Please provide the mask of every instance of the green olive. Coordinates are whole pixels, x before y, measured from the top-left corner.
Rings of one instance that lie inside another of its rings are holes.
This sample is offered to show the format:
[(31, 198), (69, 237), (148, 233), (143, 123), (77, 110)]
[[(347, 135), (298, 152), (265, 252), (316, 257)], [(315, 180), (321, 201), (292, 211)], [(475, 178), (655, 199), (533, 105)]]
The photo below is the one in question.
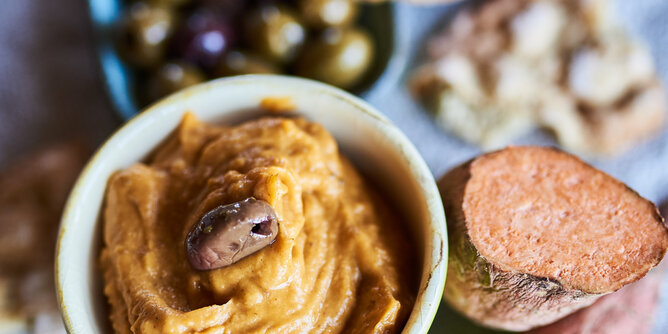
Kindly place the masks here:
[(250, 12), (245, 21), (245, 35), (246, 43), (263, 56), (270, 60), (280, 63), (285, 63), (294, 59), (304, 42), (306, 35), (306, 31), (296, 15), (286, 7), (271, 4), (267, 5), (263, 5)]
[(191, 64), (182, 62), (167, 62), (152, 73), (148, 86), (149, 90), (148, 96), (152, 102), (160, 98), (178, 91), (190, 86), (203, 82), (206, 78), (202, 71), (197, 67)]
[(150, 5), (144, 2), (137, 2), (130, 6), (120, 22), (120, 34), (117, 44), (119, 52), (124, 59), (135, 66), (145, 68), (155, 66), (163, 59), (168, 40), (174, 29), (174, 17), (173, 13), (164, 7)]
[(215, 76), (228, 76), (248, 74), (272, 74), (279, 73), (280, 69), (274, 64), (257, 55), (245, 51), (237, 50), (229, 52), (221, 58), (215, 69)]
[(296, 65), (298, 75), (315, 79), (346, 89), (352, 88), (360, 82), (372, 63), (374, 55), (374, 46), (369, 34), (362, 30), (353, 28), (341, 29), (330, 28), (325, 31), (316, 39), (306, 44)]
[(317, 28), (340, 27), (350, 24), (357, 17), (358, 5), (352, 0), (300, 0), (299, 7), (302, 18), (307, 25)]

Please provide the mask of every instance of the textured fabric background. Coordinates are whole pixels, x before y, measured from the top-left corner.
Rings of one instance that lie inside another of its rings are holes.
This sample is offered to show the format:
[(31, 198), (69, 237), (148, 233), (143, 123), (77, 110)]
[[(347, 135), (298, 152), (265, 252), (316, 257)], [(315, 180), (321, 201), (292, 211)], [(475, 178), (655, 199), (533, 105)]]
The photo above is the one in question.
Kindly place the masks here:
[[(72, 137), (83, 138), (91, 147), (95, 147), (121, 123), (111, 109), (103, 89), (97, 67), (85, 0), (3, 0), (0, 8), (0, 168), (10, 159), (45, 143)], [(441, 131), (431, 121), (429, 115), (410, 99), (401, 82), (396, 82), (385, 94), (373, 94), (369, 101), (390, 117), (413, 141), (426, 160), (437, 178), (450, 168), (480, 153), (475, 147), (468, 145)], [(668, 132), (664, 131), (659, 137), (616, 159), (588, 161), (627, 183), (645, 197), (658, 203), (668, 201)], [(668, 0), (647, 0), (621, 1), (618, 5), (620, 14), (629, 22), (631, 29), (649, 42), (663, 78), (668, 82)], [(417, 57), (423, 38), (448, 11), (459, 6), (455, 5), (417, 9), (404, 5), (400, 6), (398, 24), (402, 25), (402, 33), (409, 42), (409, 47), (401, 50), (399, 56), (409, 58), (409, 69), (414, 66), (413, 60)], [(662, 303), (664, 311), (659, 313), (654, 333), (668, 333), (668, 284), (664, 284)], [(518, 141), (524, 143), (554, 144), (545, 134), (536, 133)]]
[(92, 147), (96, 146), (120, 123), (111, 110), (109, 106), (98, 76), (97, 65), (91, 41), (91, 31), (87, 15), (87, 6), (85, 0), (6, 0), (1, 2), (0, 6), (0, 166), (23, 152), (62, 138), (79, 137), (90, 143)]

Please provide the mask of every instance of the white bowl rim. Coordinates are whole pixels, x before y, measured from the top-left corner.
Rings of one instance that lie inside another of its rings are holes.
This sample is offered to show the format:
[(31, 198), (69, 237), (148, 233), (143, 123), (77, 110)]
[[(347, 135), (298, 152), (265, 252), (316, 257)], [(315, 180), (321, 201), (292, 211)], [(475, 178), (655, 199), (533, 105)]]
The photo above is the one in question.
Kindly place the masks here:
[(427, 332), (433, 321), (442, 298), (447, 270), (448, 254), (447, 232), (444, 211), (439, 191), (434, 178), (426, 163), (410, 140), (386, 117), (365, 101), (347, 92), (329, 85), (308, 79), (279, 75), (262, 75), (255, 74), (222, 78), (186, 88), (151, 105), (117, 129), (98, 149), (83, 169), (74, 186), (67, 201), (60, 224), (56, 248), (55, 267), (55, 280), (58, 303), (61, 310), (62, 318), (68, 333), (73, 333), (73, 317), (68, 311), (69, 299), (63, 286), (68, 274), (67, 261), (60, 261), (64, 243), (77, 241), (71, 240), (69, 231), (74, 228), (74, 224), (77, 220), (79, 202), (85, 201), (80, 195), (96, 169), (99, 169), (105, 157), (109, 155), (113, 141), (123, 137), (151, 120), (154, 115), (169, 105), (184, 98), (189, 98), (212, 89), (221, 89), (230, 85), (237, 85), (259, 80), (277, 84), (286, 83), (313, 92), (330, 95), (345, 102), (360, 112), (363, 117), (368, 117), (377, 122), (382, 133), (402, 155), (419, 185), (426, 202), (432, 235), (431, 240), (425, 240), (425, 246), (431, 246), (426, 250), (419, 288), (415, 305), (421, 305), (420, 309), (413, 308), (402, 333), (407, 334), (421, 334)]

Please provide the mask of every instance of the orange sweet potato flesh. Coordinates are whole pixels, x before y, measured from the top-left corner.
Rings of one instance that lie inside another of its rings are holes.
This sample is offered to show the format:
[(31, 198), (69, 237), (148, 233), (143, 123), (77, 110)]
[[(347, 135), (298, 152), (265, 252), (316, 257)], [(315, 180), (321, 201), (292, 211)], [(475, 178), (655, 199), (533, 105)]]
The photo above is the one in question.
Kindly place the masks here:
[(509, 330), (525, 330), (550, 323), (594, 302), (597, 298), (638, 280), (661, 261), (668, 247), (668, 229), (655, 206), (622, 183), (571, 155), (554, 149), (535, 147), (512, 147), (483, 155), (449, 172), (439, 183), (446, 211), (451, 252), (445, 298), (455, 309), (485, 326)]
[(565, 288), (576, 289), (592, 293), (605, 293), (617, 290), (623, 286), (640, 278), (662, 258), (668, 246), (668, 232), (654, 205), (629, 189), (622, 183), (565, 153), (550, 149), (534, 148), (512, 148), (481, 157), (472, 163), (472, 176), (468, 183), (463, 205), (472, 242), (483, 256), (501, 269), (522, 272), (559, 281)]

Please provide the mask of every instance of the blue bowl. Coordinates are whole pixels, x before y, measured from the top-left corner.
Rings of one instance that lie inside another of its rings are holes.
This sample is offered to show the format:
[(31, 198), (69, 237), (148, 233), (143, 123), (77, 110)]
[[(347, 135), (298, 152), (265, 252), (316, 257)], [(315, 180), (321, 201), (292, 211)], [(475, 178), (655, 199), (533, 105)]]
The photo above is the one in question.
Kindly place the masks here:
[[(117, 21), (121, 16), (126, 5), (123, 0), (88, 0), (89, 7), (97, 50), (106, 89), (116, 112), (124, 120), (128, 120), (138, 113), (143, 107), (135, 95), (137, 82), (137, 73), (119, 57), (114, 45), (114, 31)], [(404, 55), (407, 34), (399, 32), (399, 26), (395, 20), (398, 13), (397, 5), (386, 3), (380, 4), (363, 4), (358, 23), (372, 34), (376, 49), (375, 60), (364, 81), (352, 92), (364, 98), (368, 98), (372, 95), (381, 94), (398, 81), (402, 70), (406, 62), (406, 57), (397, 55)]]

